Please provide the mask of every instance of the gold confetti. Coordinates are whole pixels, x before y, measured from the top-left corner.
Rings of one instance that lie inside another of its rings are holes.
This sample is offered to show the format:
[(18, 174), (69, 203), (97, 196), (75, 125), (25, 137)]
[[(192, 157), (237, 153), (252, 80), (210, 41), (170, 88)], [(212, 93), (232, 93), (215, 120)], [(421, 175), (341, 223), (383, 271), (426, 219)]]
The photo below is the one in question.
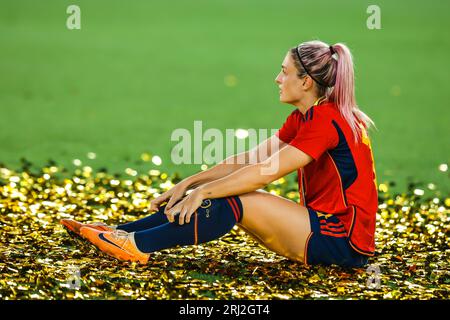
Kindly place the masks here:
[[(271, 299), (448, 299), (450, 290), (449, 266), (450, 196), (442, 192), (436, 184), (412, 184), (402, 194), (391, 194), (389, 181), (379, 185), (379, 205), (376, 228), (376, 255), (369, 259), (369, 265), (379, 267), (378, 287), (368, 285), (375, 283), (366, 268), (347, 269), (336, 266), (307, 266), (284, 258), (266, 249), (237, 227), (224, 237), (206, 244), (173, 248), (153, 253), (150, 262), (146, 266), (118, 261), (103, 254), (85, 241), (70, 237), (59, 223), (60, 218), (73, 218), (82, 222), (99, 221), (114, 225), (133, 221), (145, 216), (151, 200), (180, 181), (180, 176), (151, 168), (147, 174), (138, 175), (135, 169), (126, 168), (127, 178), (96, 171), (89, 167), (81, 167), (81, 160), (71, 172), (55, 164), (41, 168), (39, 172), (17, 172), (8, 168), (0, 168), (0, 299)], [(265, 190), (298, 202), (297, 181), (286, 177), (267, 186)], [(152, 159), (148, 153), (142, 160), (148, 161)]]
[(88, 159), (94, 160), (95, 158), (96, 160), (96, 153), (92, 152), (89, 152), (87, 155)]
[(149, 162), (151, 159), (151, 155), (148, 153), (142, 153), (141, 156), (141, 160), (145, 162)]
[(224, 81), (225, 85), (228, 87), (234, 87), (236, 86), (238, 81), (237, 82), (237, 77), (234, 75), (230, 75), (232, 74), (225, 76)]
[(158, 166), (162, 164), (162, 159), (158, 156), (156, 155), (152, 157), (152, 163)]

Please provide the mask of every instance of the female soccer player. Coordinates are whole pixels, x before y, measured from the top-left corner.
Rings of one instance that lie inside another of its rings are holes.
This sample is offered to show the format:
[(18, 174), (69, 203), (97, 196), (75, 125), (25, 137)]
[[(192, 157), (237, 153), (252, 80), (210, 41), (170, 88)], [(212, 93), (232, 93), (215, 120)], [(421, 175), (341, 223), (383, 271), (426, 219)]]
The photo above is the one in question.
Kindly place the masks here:
[[(374, 239), (377, 204), (376, 179), (370, 141), (366, 131), (373, 123), (356, 105), (354, 90), (354, 75), (352, 57), (348, 48), (340, 43), (330, 46), (320, 41), (312, 41), (303, 43), (287, 52), (278, 75), (275, 80), (280, 89), (280, 101), (295, 106), (282, 127), (271, 137), (252, 150), (229, 158), (206, 171), (190, 176), (151, 202), (151, 210), (157, 212), (140, 220), (123, 225), (110, 227), (102, 224), (82, 224), (72, 220), (62, 220), (66, 227), (88, 239), (101, 250), (119, 259), (147, 263), (152, 252), (181, 245), (191, 245), (214, 240), (228, 233), (236, 224), (269, 249), (290, 259), (308, 264), (333, 264), (350, 267), (363, 267), (374, 253), (375, 245)], [(294, 171), (298, 172), (300, 203), (260, 190), (264, 186)]]

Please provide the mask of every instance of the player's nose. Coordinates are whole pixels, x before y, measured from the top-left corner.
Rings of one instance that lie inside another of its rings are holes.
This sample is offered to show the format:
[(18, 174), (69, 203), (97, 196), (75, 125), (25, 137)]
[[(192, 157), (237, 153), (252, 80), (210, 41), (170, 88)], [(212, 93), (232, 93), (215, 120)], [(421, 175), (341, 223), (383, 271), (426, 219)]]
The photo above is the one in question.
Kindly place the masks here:
[(280, 75), (277, 75), (276, 79), (275, 77), (275, 81), (277, 84), (281, 84)]

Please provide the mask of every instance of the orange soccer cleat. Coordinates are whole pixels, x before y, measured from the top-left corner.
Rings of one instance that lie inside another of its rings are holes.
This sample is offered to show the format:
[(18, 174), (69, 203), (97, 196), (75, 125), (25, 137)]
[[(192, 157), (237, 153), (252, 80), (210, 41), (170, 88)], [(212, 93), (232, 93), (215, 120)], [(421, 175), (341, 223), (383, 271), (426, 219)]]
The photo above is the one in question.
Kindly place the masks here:
[(115, 230), (115, 226), (109, 226), (104, 223), (100, 222), (88, 223), (81, 223), (72, 219), (64, 219), (60, 220), (60, 222), (66, 229), (76, 235), (81, 236), (80, 231), (81, 227), (88, 227), (101, 231), (106, 232), (110, 232)]
[(81, 227), (81, 235), (88, 240), (98, 248), (109, 255), (123, 261), (127, 261), (138, 262), (145, 265), (148, 262), (150, 254), (142, 253), (137, 247), (134, 240), (134, 233), (129, 233), (123, 230), (115, 230), (111, 232), (103, 232), (93, 228), (87, 227)]

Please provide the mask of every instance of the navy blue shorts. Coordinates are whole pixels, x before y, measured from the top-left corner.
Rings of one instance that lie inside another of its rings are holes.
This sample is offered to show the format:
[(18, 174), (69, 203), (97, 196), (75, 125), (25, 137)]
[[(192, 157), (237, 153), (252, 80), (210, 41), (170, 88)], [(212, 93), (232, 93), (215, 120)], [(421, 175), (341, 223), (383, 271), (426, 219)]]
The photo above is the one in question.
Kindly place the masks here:
[(305, 263), (309, 265), (317, 265), (315, 264), (330, 265), (334, 264), (345, 267), (362, 267), (368, 263), (368, 257), (355, 251), (351, 246), (342, 222), (334, 215), (317, 212), (311, 208), (307, 208), (309, 213), (311, 228), (311, 233), (306, 244)]

